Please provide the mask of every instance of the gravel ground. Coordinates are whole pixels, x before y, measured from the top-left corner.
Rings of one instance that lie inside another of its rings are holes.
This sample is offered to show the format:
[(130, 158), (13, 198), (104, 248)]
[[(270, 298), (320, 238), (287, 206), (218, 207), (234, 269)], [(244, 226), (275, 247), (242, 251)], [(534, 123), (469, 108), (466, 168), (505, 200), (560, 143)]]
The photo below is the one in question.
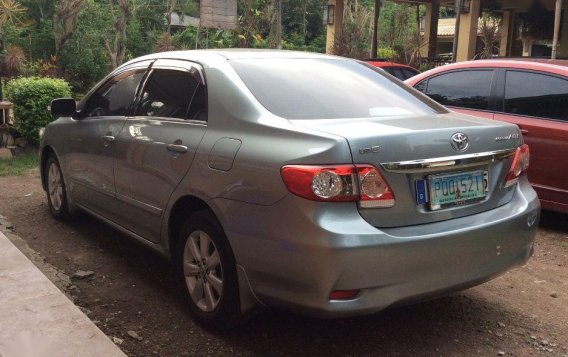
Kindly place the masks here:
[[(0, 228), (110, 337), (130, 356), (175, 356), (198, 355), (233, 356), (276, 355), (319, 355), (456, 356), (471, 355), (494, 356), (568, 356), (568, 216), (544, 212), (536, 244), (535, 256), (526, 265), (515, 269), (490, 282), (451, 296), (415, 305), (392, 309), (367, 317), (338, 320), (320, 320), (278, 311), (266, 311), (235, 331), (221, 335), (207, 332), (193, 322), (173, 279), (174, 271), (169, 263), (127, 237), (85, 214), (72, 223), (60, 223), (50, 217), (37, 170), (32, 170), (22, 177), (0, 177)], [(88, 272), (81, 280), (72, 276), (79, 270)]]

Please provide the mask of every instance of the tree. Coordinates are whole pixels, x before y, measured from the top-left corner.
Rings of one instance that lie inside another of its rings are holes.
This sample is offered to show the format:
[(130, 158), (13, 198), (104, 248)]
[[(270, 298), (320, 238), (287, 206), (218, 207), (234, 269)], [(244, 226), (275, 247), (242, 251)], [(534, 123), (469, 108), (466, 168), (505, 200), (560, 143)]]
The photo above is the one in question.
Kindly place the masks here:
[(109, 10), (113, 28), (111, 32), (105, 32), (103, 36), (104, 45), (108, 52), (111, 62), (112, 69), (114, 69), (124, 62), (125, 53), (126, 53), (127, 34), (126, 30), (128, 21), (132, 13), (131, 14), (130, 0), (116, 0), (116, 5), (114, 0), (108, 0)]
[(85, 0), (60, 0), (55, 4), (54, 25), (55, 53), (56, 57), (60, 53), (62, 48), (68, 43), (76, 28), (79, 15), (85, 4)]

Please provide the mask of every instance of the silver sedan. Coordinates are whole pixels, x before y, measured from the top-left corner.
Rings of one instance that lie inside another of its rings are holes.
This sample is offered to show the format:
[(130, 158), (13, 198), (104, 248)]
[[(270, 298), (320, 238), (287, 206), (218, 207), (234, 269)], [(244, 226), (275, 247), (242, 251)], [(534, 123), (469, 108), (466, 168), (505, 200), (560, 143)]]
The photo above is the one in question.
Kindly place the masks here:
[(531, 256), (540, 210), (539, 202), (526, 177), (530, 154), (517, 126), (453, 113), (388, 75), (358, 61), (326, 55), (279, 51), (219, 50), (160, 53), (138, 58), (121, 66), (95, 86), (78, 105), (71, 99), (55, 99), (50, 107), (56, 120), (46, 127), (41, 140), (41, 174), (51, 212), (56, 219), (70, 219), (78, 210), (87, 212), (171, 259), (176, 264), (192, 314), (201, 324), (214, 329), (230, 328), (261, 306), (284, 308), (322, 317), (340, 317), (373, 313), (394, 305), (442, 295), (482, 283), (525, 261)]

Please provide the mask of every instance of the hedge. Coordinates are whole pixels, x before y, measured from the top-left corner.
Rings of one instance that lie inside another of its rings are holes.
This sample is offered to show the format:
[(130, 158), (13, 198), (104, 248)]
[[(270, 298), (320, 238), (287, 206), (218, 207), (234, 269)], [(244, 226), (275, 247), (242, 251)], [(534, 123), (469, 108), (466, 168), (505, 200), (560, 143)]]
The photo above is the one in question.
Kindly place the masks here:
[(67, 97), (71, 97), (71, 92), (70, 85), (65, 81), (61, 79), (33, 77), (22, 77), (9, 81), (6, 87), (7, 98), (14, 104), (14, 125), (21, 135), (31, 142), (37, 144), (39, 141), (39, 129), (44, 127), (54, 119), (47, 109), (53, 99)]

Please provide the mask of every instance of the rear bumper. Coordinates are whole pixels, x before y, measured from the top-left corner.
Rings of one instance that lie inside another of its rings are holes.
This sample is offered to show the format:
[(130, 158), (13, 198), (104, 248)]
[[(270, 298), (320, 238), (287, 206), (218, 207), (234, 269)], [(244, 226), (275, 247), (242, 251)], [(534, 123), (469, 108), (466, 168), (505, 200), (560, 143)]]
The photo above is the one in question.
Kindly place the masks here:
[[(513, 199), (504, 206), (475, 215), (434, 223), (400, 228), (378, 229), (364, 221), (352, 203), (317, 204), (290, 195), (274, 206), (262, 207), (233, 202), (223, 202), (223, 215), (230, 214), (231, 219), (223, 223), (238, 263), (245, 269), (252, 290), (263, 303), (323, 317), (341, 317), (373, 313), (392, 305), (449, 293), (482, 283), (517, 265), (525, 263), (532, 253), (540, 212), (540, 205), (537, 196), (525, 179), (518, 185)], [(360, 289), (360, 293), (355, 299), (346, 301), (329, 300), (330, 291)]]

